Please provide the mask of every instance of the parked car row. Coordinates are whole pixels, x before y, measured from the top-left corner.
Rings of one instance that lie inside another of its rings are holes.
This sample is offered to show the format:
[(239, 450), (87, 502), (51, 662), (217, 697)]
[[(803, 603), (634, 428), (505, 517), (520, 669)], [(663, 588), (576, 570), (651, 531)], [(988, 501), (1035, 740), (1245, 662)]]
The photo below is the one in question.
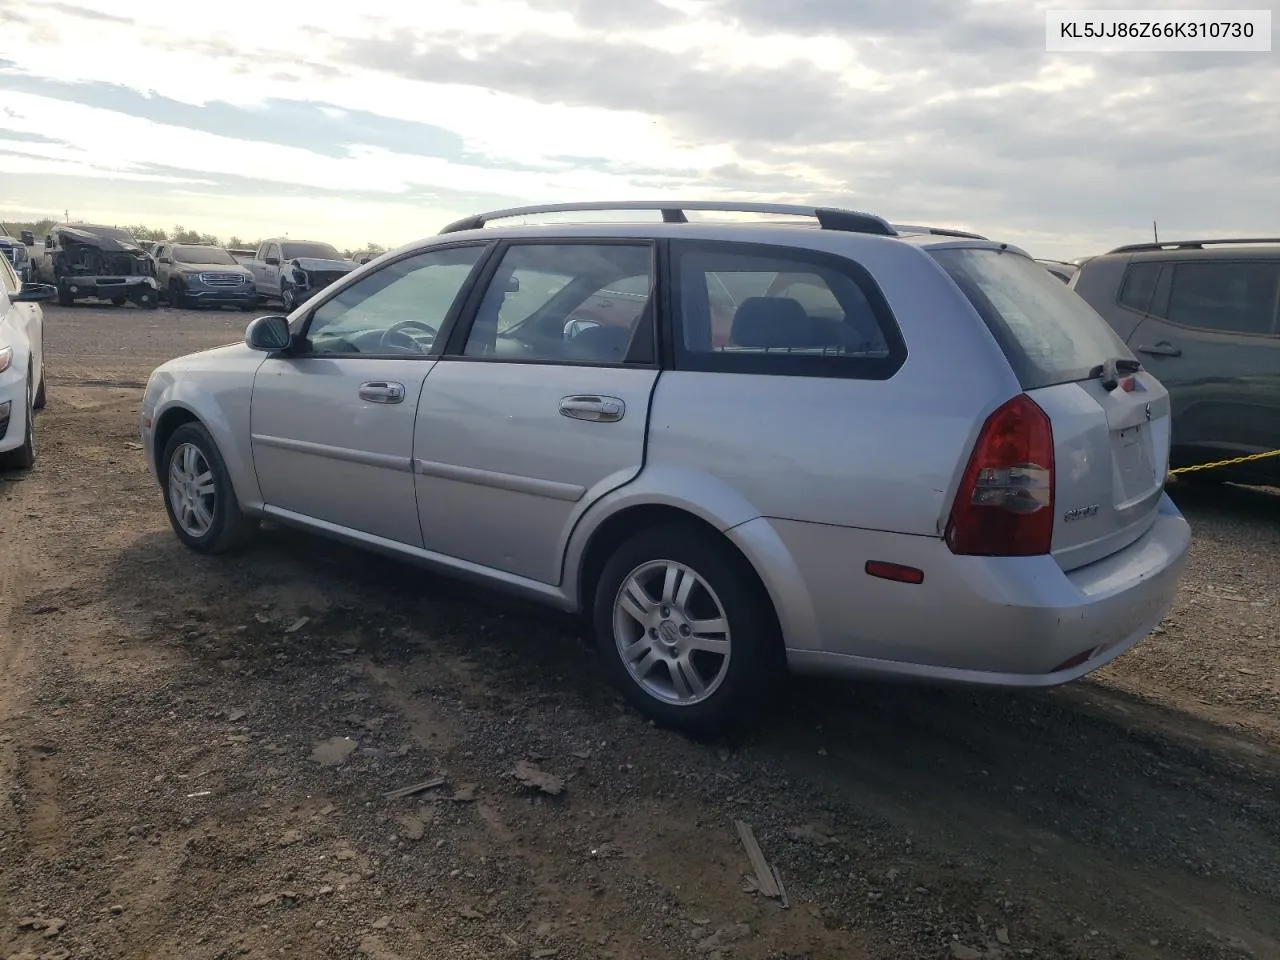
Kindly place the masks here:
[(235, 254), (222, 247), (199, 243), (139, 242), (126, 229), (90, 224), (52, 226), (37, 257), (30, 255), (36, 240), (28, 231), (17, 241), (0, 230), (0, 248), (22, 281), (40, 281), (56, 288), (57, 301), (67, 307), (82, 299), (105, 300), (119, 307), (131, 302), (142, 308), (154, 308), (163, 299), (176, 306), (229, 305), (252, 311), (263, 300), (278, 300), (289, 311), (357, 266), (328, 243), (274, 239), (263, 242), (256, 251), (237, 250)]
[[(255, 318), (242, 343), (175, 359), (153, 371), (140, 408), (140, 436), (177, 537), (191, 549), (212, 554), (238, 547), (266, 517), (580, 613), (593, 627), (602, 661), (627, 697), (652, 719), (687, 729), (711, 728), (754, 709), (781, 671), (1037, 688), (1072, 681), (1111, 661), (1145, 637), (1170, 608), (1190, 543), (1189, 527), (1164, 491), (1172, 431), (1170, 395), (1093, 308), (1020, 249), (959, 231), (900, 226), (854, 211), (761, 204), (619, 203), (539, 206), (472, 216), (338, 280), (288, 315)], [(510, 218), (601, 208), (661, 211), (662, 221), (508, 226)], [(784, 214), (797, 222), (688, 222), (688, 209)]]

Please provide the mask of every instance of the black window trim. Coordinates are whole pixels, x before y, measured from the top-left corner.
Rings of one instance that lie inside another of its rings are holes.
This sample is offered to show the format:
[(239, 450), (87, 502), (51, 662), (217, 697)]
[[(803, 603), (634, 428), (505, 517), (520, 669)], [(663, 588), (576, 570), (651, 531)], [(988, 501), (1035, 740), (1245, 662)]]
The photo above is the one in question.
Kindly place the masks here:
[[(492, 239), (473, 239), (464, 241), (431, 245), (403, 252), (350, 284), (340, 281), (321, 291), (296, 323), (296, 329), (292, 330), (293, 344), (285, 353), (291, 358), (406, 360), (422, 361), (439, 359), (454, 325), (468, 303), (474, 286), (482, 272), (486, 269), (496, 244)], [(307, 335), (316, 312), (350, 286), (408, 259), (445, 250), (470, 247), (480, 248), (480, 253), (441, 324), (431, 348), (420, 354), (395, 353), (331, 352), (318, 353), (308, 349)]]
[(1161, 313), (1150, 310), (1149, 316), (1178, 329), (1215, 335), (1243, 338), (1262, 338), (1273, 340), (1280, 338), (1280, 303), (1273, 303), (1270, 332), (1252, 332), (1216, 327), (1201, 327), (1174, 320), (1167, 316), (1178, 267), (1182, 265), (1229, 264), (1248, 264), (1259, 263), (1275, 265), (1280, 272), (1280, 258), (1257, 257), (1236, 259), (1183, 257), (1162, 262), (1165, 268), (1161, 277), (1168, 276)]
[(651, 294), (648, 304), (637, 322), (637, 333), (641, 324), (647, 326), (652, 334), (661, 327), (663, 320), (662, 297), (661, 240), (648, 236), (625, 237), (547, 236), (493, 240), (494, 248), (482, 272), (476, 276), (457, 319), (444, 343), (444, 352), (439, 359), (469, 363), (492, 363), (572, 367), (590, 367), (632, 369), (659, 369), (661, 352), (649, 349), (634, 336), (626, 358), (620, 362), (542, 358), (467, 356), (463, 352), (483, 299), (507, 252), (512, 246), (555, 245), (581, 246), (585, 245), (648, 246), (651, 253)]
[[(891, 379), (905, 364), (908, 352), (901, 330), (882, 290), (868, 269), (847, 256), (797, 246), (726, 240), (670, 240), (668, 252), (668, 322), (664, 346), (664, 360), (671, 370), (880, 381)], [(683, 342), (678, 291), (681, 285), (680, 254), (691, 251), (750, 256), (807, 264), (844, 274), (858, 286), (868, 303), (889, 349), (889, 356), (881, 358), (784, 354), (771, 352), (749, 353), (698, 352), (686, 350)]]

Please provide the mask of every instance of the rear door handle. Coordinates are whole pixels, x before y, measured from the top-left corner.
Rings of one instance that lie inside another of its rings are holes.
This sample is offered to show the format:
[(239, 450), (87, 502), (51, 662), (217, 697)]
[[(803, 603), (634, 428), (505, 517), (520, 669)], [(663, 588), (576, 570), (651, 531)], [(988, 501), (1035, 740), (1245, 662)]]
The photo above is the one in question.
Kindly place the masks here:
[(358, 394), (361, 399), (369, 402), (387, 404), (393, 404), (402, 402), (405, 395), (405, 389), (403, 384), (397, 382), (377, 381), (365, 382), (359, 387)]
[(564, 416), (576, 419), (598, 422), (615, 422), (623, 418), (625, 411), (625, 402), (619, 398), (594, 395), (577, 395), (562, 398), (559, 404), (559, 412)]
[(1173, 357), (1178, 357), (1182, 355), (1181, 349), (1167, 342), (1161, 342), (1154, 345), (1141, 345), (1136, 348), (1139, 352), (1151, 355)]

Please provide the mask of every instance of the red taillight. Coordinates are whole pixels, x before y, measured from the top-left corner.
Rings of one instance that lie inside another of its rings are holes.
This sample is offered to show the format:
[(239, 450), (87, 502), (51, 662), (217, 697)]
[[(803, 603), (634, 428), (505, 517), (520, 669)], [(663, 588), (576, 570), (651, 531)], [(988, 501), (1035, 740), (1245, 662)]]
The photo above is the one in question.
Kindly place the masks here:
[(946, 530), (946, 541), (954, 554), (995, 556), (1023, 556), (1049, 553), (1053, 531), (1054, 465), (1052, 426), (1046, 413), (1029, 397), (1021, 393), (993, 412), (983, 426), (963, 476)]

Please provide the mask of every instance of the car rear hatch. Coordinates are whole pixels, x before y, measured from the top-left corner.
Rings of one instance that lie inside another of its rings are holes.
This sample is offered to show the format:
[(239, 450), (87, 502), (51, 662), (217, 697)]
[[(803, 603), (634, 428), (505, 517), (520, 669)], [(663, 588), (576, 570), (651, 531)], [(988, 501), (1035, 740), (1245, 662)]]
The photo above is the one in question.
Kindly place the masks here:
[(1143, 370), (1123, 342), (1088, 304), (1059, 280), (1020, 252), (992, 248), (950, 247), (930, 251), (968, 297), (1008, 359), (1025, 392), (1049, 418), (1053, 436), (1053, 530), (1050, 551), (1064, 570), (1075, 569), (1113, 554), (1140, 538), (1155, 521), (1168, 469), (1171, 408), (1167, 391), (1153, 376)]

